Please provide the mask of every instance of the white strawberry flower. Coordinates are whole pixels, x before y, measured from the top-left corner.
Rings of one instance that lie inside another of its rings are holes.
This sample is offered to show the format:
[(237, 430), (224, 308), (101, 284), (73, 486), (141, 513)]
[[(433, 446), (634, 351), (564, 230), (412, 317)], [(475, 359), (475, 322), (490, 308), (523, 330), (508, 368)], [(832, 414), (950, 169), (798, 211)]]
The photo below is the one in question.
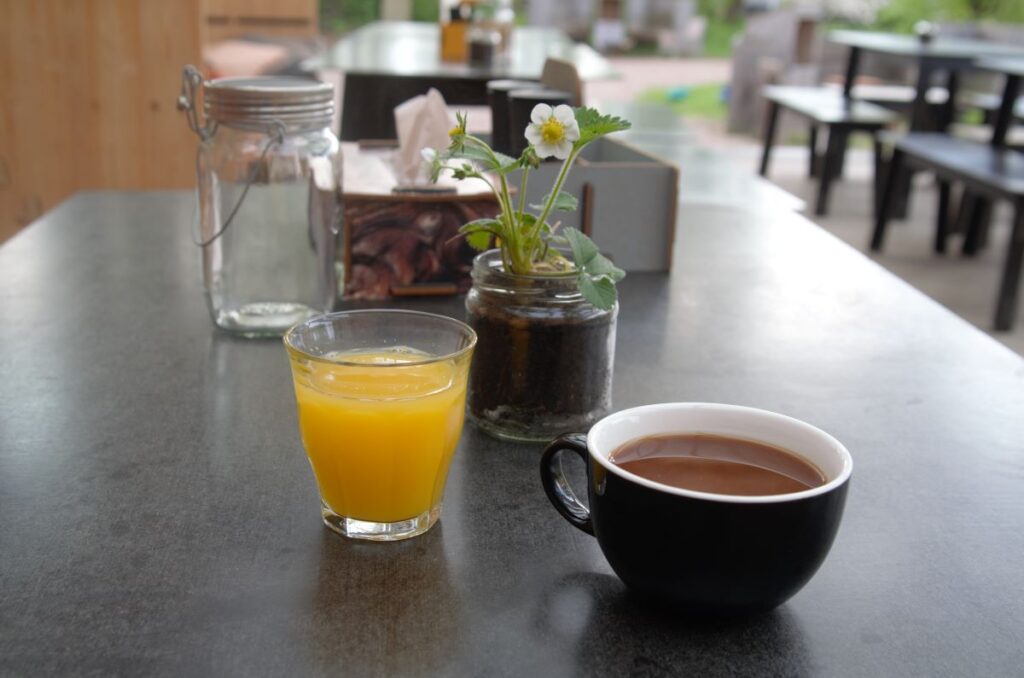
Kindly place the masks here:
[(572, 108), (564, 104), (558, 105), (553, 109), (549, 104), (539, 103), (531, 111), (531, 122), (525, 130), (525, 137), (534, 148), (541, 159), (553, 156), (558, 159), (563, 160), (568, 157), (572, 150), (574, 142), (580, 138), (580, 131)]

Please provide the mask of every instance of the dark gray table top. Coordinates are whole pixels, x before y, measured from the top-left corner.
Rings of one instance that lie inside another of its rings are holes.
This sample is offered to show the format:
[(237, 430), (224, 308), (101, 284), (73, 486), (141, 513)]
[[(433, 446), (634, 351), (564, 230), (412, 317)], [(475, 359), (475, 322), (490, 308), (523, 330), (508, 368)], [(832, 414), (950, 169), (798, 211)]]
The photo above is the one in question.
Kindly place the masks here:
[[(467, 426), (451, 472), (441, 524), (420, 539), (385, 545), (348, 543), (320, 526), (315, 484), (301, 449), (286, 354), (278, 341), (239, 341), (213, 332), (200, 294), (197, 254), (188, 237), (190, 193), (80, 193), (0, 248), (0, 674), (331, 675), (1018, 675), (1024, 660), (1024, 361), (796, 214), (710, 206), (683, 211), (674, 275), (632, 275), (623, 282), (614, 394), (616, 407), (672, 400), (722, 401), (774, 409), (819, 425), (847, 443), (856, 463), (845, 519), (831, 554), (813, 581), (787, 604), (765, 616), (734, 623), (687, 622), (638, 603), (611, 573), (594, 540), (570, 527), (547, 503), (537, 477), (538, 448), (493, 441)], [(461, 316), (461, 298), (409, 300), (407, 306)]]
[(491, 68), (474, 67), (464, 63), (443, 62), (440, 58), (440, 29), (438, 24), (419, 22), (382, 22), (370, 23), (337, 41), (324, 54), (306, 61), (303, 66), (308, 69), (332, 68), (347, 73), (372, 74), (395, 76), (428, 76), (486, 80), (498, 78), (539, 79), (545, 61), (549, 56), (564, 59), (574, 63), (583, 81), (617, 77), (611, 63), (588, 45), (574, 42), (560, 30), (544, 27), (514, 27), (507, 62), (497, 63)]
[(980, 59), (976, 62), (976, 66), (981, 69), (1019, 77), (1024, 77), (1024, 54), (1016, 58), (986, 58)]
[(943, 36), (940, 32), (931, 42), (923, 43), (914, 35), (866, 31), (835, 30), (828, 33), (828, 40), (834, 43), (856, 48), (871, 52), (923, 59), (955, 60), (972, 61), (980, 57), (1013, 56), (1024, 56), (1024, 49), (1020, 46), (967, 38), (962, 38)]

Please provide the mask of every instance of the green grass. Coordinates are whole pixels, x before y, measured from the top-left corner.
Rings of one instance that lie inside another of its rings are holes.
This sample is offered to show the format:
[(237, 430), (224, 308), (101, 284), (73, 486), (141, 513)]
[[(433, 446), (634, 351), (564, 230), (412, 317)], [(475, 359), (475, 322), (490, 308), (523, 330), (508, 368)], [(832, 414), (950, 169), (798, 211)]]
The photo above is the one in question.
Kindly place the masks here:
[[(697, 57), (731, 58), (733, 38), (744, 30), (744, 25), (742, 21), (736, 21), (732, 22), (725, 20), (713, 18), (709, 18), (705, 33), (705, 39), (704, 52)], [(633, 46), (626, 54), (630, 56), (657, 56), (662, 54), (654, 42), (641, 42)]]
[[(687, 87), (652, 88), (644, 92), (638, 97), (638, 101), (668, 104), (678, 114), (685, 117), (717, 120), (726, 118), (728, 110), (727, 106), (721, 99), (722, 84), (707, 84)], [(686, 96), (677, 101), (673, 101), (672, 94), (677, 94), (681, 91), (686, 91)]]
[(704, 56), (709, 57), (729, 58), (732, 53), (732, 43), (734, 36), (743, 32), (744, 26), (742, 21), (731, 22), (719, 19), (709, 18), (705, 34), (705, 45)]

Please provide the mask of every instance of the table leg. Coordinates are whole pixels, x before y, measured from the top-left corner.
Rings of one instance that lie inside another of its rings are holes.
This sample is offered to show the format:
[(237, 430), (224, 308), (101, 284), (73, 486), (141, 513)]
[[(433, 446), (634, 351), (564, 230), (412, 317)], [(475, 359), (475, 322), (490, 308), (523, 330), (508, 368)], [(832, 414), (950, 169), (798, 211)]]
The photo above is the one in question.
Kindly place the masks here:
[(818, 148), (818, 126), (812, 122), (809, 126), (809, 132), (808, 147), (810, 155), (809, 168), (809, 178), (816, 178), (819, 174), (817, 146)]
[(884, 187), (886, 162), (884, 156), (884, 146), (880, 138), (879, 133), (875, 133), (872, 138), (873, 144), (873, 163), (874, 161), (872, 193), (873, 203), (873, 217), (877, 220), (880, 210), (881, 198)]
[(918, 78), (917, 78), (915, 99), (913, 103), (910, 119), (910, 131), (932, 131), (937, 127), (930, 114), (927, 99), (927, 92), (930, 86), (934, 70), (930, 61), (922, 58), (919, 62)]
[(995, 330), (1007, 331), (1011, 329), (1015, 318), (1017, 303), (1017, 297), (1020, 285), (1021, 269), (1024, 258), (1024, 199), (1018, 199), (1016, 203), (1014, 224), (1000, 285), (995, 321)]
[(823, 163), (820, 171), (819, 182), (819, 188), (815, 211), (816, 215), (821, 216), (827, 214), (827, 207), (829, 191), (832, 180), (836, 177), (843, 159), (843, 151), (847, 143), (848, 131), (842, 127), (834, 125), (829, 127), (827, 145)]
[(884, 241), (885, 231), (892, 212), (894, 198), (902, 170), (902, 153), (898, 148), (893, 150), (891, 158), (888, 164), (887, 174), (885, 178), (881, 196), (878, 203), (875, 225), (870, 244), (871, 251), (881, 251)]
[[(969, 216), (963, 248), (963, 254), (968, 255), (973, 255), (986, 244), (991, 219), (992, 207), (992, 201), (984, 196), (974, 196), (973, 203)], [(991, 145), (997, 148), (1005, 147), (1006, 135), (1014, 117), (1014, 107), (1020, 91), (1021, 77), (1013, 75), (1007, 75), (1002, 100), (994, 121)]]
[(934, 248), (935, 252), (942, 254), (946, 252), (946, 242), (949, 231), (949, 214), (951, 185), (949, 181), (941, 179), (938, 182), (939, 191), (936, 230)]
[[(947, 79), (947, 87), (948, 97), (945, 103), (942, 107), (940, 126), (943, 131), (947, 130), (950, 125), (955, 121), (957, 112), (956, 103), (959, 81), (959, 72), (955, 70), (950, 69)], [(925, 94), (927, 105), (927, 88)]]
[(967, 220), (965, 236), (962, 246), (962, 253), (967, 256), (973, 256), (987, 244), (988, 229), (992, 210), (992, 201), (984, 196), (971, 192), (966, 215)]
[(1007, 75), (1002, 101), (994, 123), (991, 144), (997, 147), (1005, 146), (1006, 135), (1014, 117), (1014, 109), (1020, 90), (1021, 76)]
[(843, 89), (843, 97), (848, 103), (852, 97), (852, 88), (856, 79), (859, 65), (861, 50), (857, 47), (851, 47), (848, 59)]
[(778, 104), (773, 101), (769, 101), (766, 117), (763, 152), (759, 172), (760, 176), (766, 176), (770, 160), (770, 157), (775, 135), (779, 110)]

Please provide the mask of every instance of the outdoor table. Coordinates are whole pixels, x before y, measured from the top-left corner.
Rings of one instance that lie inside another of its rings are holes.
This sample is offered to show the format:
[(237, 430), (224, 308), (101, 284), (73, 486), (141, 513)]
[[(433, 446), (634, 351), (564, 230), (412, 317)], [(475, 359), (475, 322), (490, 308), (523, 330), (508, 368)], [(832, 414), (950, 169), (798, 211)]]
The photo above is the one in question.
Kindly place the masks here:
[[(1024, 48), (1019, 46), (966, 38), (945, 37), (940, 33), (928, 42), (923, 42), (916, 35), (894, 34), (864, 31), (836, 30), (827, 34), (830, 42), (850, 47), (844, 84), (844, 96), (849, 99), (857, 75), (862, 51), (904, 58), (916, 63), (918, 69), (915, 95), (910, 120), (910, 128), (915, 131), (944, 130), (952, 120), (960, 71), (971, 69), (976, 59), (985, 57), (1024, 56)], [(948, 97), (942, 115), (936, 121), (930, 113), (926, 95), (934, 77), (945, 72)]]
[(983, 58), (976, 61), (975, 66), (979, 69), (996, 73), (1006, 76), (1006, 80), (1000, 105), (993, 122), (993, 135), (991, 143), (996, 146), (1005, 146), (1006, 136), (1015, 116), (1015, 110), (1020, 92), (1021, 80), (1024, 76), (1024, 53), (1016, 58)]
[(616, 75), (610, 63), (588, 45), (574, 42), (560, 30), (546, 27), (514, 27), (508, 56), (487, 67), (441, 61), (440, 55), (440, 32), (438, 24), (419, 22), (374, 22), (355, 31), (332, 45), (325, 54), (306, 61), (302, 67), (307, 70), (333, 69), (341, 71), (345, 79), (341, 137), (344, 141), (365, 138), (394, 139), (394, 124), (390, 112), (395, 105), (432, 87), (437, 88), (450, 104), (487, 105), (486, 84), (489, 80), (509, 78), (514, 79), (539, 80), (546, 58), (553, 57), (569, 61), (575, 66), (582, 80), (607, 79)]
[[(0, 674), (331, 675), (1014, 675), (1024, 662), (1024, 447), (1024, 360), (800, 216), (784, 209), (757, 213), (749, 204), (682, 209), (673, 274), (632, 274), (622, 283), (613, 399), (617, 408), (664, 401), (722, 401), (776, 410), (820, 426), (849, 447), (855, 464), (844, 521), (828, 559), (806, 588), (774, 612), (743, 620), (694, 620), (636, 599), (612, 573), (595, 540), (570, 526), (548, 503), (538, 479), (539, 446), (496, 441), (467, 424), (453, 464), (440, 523), (422, 537), (389, 545), (349, 542), (321, 526), (315, 484), (300, 444), (288, 361), (280, 340), (240, 340), (213, 330), (200, 290), (198, 254), (188, 235), (194, 197), (189, 192), (97, 192), (74, 195), (0, 248)], [(395, 305), (463, 317), (462, 297), (396, 300)]]

